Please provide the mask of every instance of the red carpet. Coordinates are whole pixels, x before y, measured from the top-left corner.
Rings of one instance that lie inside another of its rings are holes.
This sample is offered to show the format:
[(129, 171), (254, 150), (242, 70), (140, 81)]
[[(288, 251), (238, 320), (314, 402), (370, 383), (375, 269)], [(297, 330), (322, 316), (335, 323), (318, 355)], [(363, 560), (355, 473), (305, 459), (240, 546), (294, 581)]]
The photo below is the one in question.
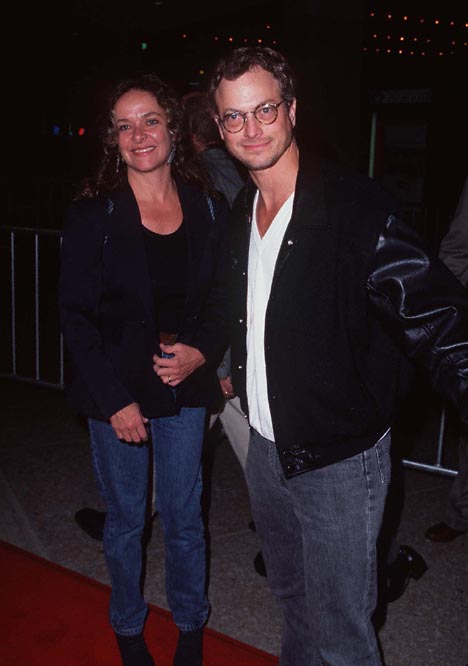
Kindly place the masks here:
[[(5, 666), (120, 666), (120, 660), (113, 635), (106, 619), (110, 592), (109, 587), (8, 544), (0, 541), (0, 665)], [(205, 666), (271, 666), (279, 664), (277, 658), (207, 628), (204, 641)], [(167, 611), (151, 606), (145, 632), (148, 644), (158, 666), (171, 666), (178, 632)]]

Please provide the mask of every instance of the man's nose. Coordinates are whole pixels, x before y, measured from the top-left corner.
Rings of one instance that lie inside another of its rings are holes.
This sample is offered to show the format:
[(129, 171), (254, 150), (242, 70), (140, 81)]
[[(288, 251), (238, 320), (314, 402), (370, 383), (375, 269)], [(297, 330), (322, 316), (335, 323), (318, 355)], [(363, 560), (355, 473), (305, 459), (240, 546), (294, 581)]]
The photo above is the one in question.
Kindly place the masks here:
[(244, 134), (249, 137), (254, 137), (262, 132), (262, 126), (260, 122), (256, 119), (254, 113), (248, 113), (245, 119), (244, 130)]

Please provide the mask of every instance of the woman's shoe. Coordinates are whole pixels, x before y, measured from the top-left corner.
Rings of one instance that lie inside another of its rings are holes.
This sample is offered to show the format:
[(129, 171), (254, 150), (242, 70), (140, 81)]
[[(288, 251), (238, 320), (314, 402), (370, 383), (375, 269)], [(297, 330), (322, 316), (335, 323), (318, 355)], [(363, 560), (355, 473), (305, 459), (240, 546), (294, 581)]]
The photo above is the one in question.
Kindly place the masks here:
[(155, 663), (149, 652), (144, 639), (143, 633), (132, 636), (120, 635), (116, 633), (116, 638), (122, 660), (122, 666), (155, 666)]
[(410, 578), (417, 580), (427, 571), (427, 564), (420, 554), (410, 547), (405, 545), (400, 545), (399, 553), (395, 561), (388, 565), (386, 573), (387, 577), (387, 582), (386, 599), (389, 603), (395, 601), (401, 597), (405, 590), (409, 582)]
[(203, 628), (192, 631), (179, 631), (179, 638), (173, 662), (173, 666), (202, 666), (203, 654)]
[(79, 510), (75, 513), (75, 519), (80, 528), (93, 539), (102, 541), (104, 528), (106, 517), (106, 512), (86, 507)]

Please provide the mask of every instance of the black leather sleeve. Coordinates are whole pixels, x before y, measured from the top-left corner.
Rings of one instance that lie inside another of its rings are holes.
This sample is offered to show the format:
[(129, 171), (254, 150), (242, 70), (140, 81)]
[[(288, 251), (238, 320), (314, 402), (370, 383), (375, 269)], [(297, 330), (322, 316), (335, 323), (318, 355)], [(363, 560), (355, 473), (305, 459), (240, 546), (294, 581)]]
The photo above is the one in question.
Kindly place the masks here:
[(468, 420), (468, 296), (466, 291), (440, 260), (427, 251), (418, 235), (411, 227), (395, 216), (388, 216), (384, 232), (380, 235), (367, 282), (367, 287), (372, 304), (388, 325), (400, 339), (404, 353), (426, 372), (434, 389), (455, 404), (466, 428)]

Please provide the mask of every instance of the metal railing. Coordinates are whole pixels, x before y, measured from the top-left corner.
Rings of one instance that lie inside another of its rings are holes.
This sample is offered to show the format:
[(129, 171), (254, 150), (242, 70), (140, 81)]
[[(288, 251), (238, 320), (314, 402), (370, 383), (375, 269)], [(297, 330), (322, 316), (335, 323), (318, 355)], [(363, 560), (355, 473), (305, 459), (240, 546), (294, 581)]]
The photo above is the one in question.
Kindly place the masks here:
[(402, 462), (404, 466), (409, 468), (436, 473), (441, 475), (454, 477), (458, 474), (457, 470), (449, 468), (443, 464), (444, 455), (444, 451), (446, 440), (447, 410), (442, 406), (439, 424), (437, 438), (437, 445), (435, 461), (431, 463), (425, 463), (418, 461), (404, 458)]
[[(0, 227), (0, 334), (2, 343), (0, 347), (0, 377), (36, 384), (56, 389), (64, 389), (64, 347), (59, 325), (57, 290), (60, 260), (61, 234), (59, 230), (12, 227)], [(456, 476), (457, 471), (443, 465), (447, 414), (442, 406), (438, 430), (435, 460), (429, 463), (408, 459), (402, 461), (406, 467), (448, 476)]]
[(64, 387), (64, 347), (59, 325), (57, 294), (61, 240), (61, 232), (53, 229), (36, 229), (17, 227), (0, 227), (0, 277), (1, 281), (0, 316), (0, 327), (2, 343), (0, 347), (0, 376), (59, 389)]

